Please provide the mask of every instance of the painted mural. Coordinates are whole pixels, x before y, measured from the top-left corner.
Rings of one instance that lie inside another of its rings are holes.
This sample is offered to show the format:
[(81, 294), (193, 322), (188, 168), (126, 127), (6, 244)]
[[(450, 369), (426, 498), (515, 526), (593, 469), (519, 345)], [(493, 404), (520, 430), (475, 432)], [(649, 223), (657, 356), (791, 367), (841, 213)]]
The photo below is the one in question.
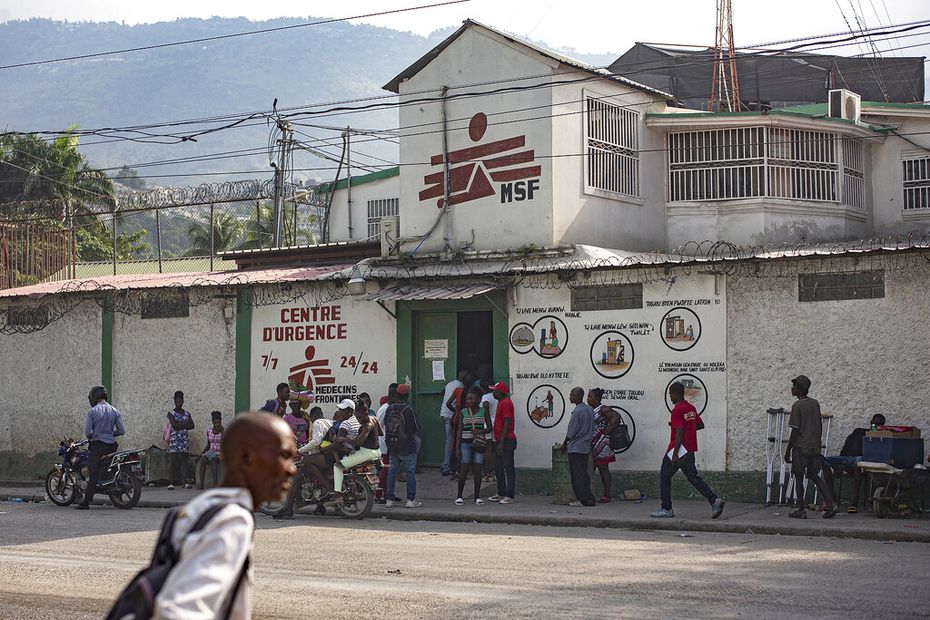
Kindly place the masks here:
[(726, 428), (726, 304), (724, 283), (709, 275), (672, 278), (667, 281), (643, 285), (643, 307), (639, 309), (573, 312), (569, 287), (556, 290), (521, 288), (517, 291), (509, 335), (513, 399), (524, 424), (519, 424), (517, 463), (524, 467), (547, 467), (551, 461), (551, 446), (564, 437), (573, 406), (567, 398), (575, 385), (588, 389), (598, 387), (605, 389), (604, 402), (612, 406), (627, 425), (633, 442), (613, 466), (619, 469), (648, 470), (657, 469), (669, 437), (669, 417), (668, 386), (676, 380), (684, 384), (686, 397), (701, 413), (707, 427), (699, 437), (698, 465), (712, 470), (724, 468)]
[(393, 319), (376, 304), (344, 298), (326, 305), (310, 307), (298, 303), (257, 307), (252, 313), (251, 374), (251, 399), (256, 407), (275, 396), (275, 385), (285, 381), (313, 392), (317, 403), (328, 413), (344, 398), (353, 398), (362, 392), (369, 392), (376, 402), (396, 376), (395, 349), (395, 327)]

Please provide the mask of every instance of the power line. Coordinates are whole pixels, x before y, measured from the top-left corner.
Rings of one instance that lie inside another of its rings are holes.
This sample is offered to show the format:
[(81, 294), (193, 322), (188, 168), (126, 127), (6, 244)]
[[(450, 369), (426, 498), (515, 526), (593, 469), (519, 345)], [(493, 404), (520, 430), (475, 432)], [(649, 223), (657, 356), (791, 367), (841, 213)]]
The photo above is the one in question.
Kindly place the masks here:
[(4, 65), (0, 65), (0, 70), (5, 69), (33, 66), (53, 63), (148, 50), (241, 37), (322, 25), (346, 21), (401, 13), (430, 8), (434, 8), (467, 2), (471, 0), (448, 0), (443, 2), (365, 14), (269, 28), (187, 40), (100, 52), (37, 61), (33, 61)]

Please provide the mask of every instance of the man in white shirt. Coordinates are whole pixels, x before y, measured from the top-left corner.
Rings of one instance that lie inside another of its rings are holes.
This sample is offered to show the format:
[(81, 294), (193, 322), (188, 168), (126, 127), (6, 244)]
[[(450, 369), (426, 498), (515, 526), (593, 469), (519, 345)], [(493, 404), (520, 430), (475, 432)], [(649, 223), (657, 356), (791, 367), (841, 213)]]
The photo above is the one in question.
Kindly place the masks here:
[(460, 370), (456, 379), (446, 384), (440, 410), (440, 415), (444, 424), (445, 436), (445, 446), (443, 463), (440, 469), (441, 475), (445, 476), (450, 474), (452, 465), (451, 461), (453, 453), (452, 446), (452, 422), (455, 412), (447, 405), (457, 388), (464, 388), (467, 375), (467, 370)]
[[(222, 453), (225, 473), (220, 487), (204, 492), (182, 508), (174, 525), (171, 542), (180, 552), (178, 561), (155, 600), (155, 619), (207, 620), (221, 617), (228, 607), (228, 618), (239, 620), (251, 618), (251, 575), (246, 563), (251, 552), (254, 521), (251, 513), (261, 502), (280, 500), (288, 491), (292, 477), (296, 472), (294, 461), (296, 446), (290, 427), (278, 417), (250, 412), (239, 415), (227, 428), (223, 436)], [(188, 533), (203, 513), (217, 504), (225, 505), (200, 531)]]
[[(481, 389), (487, 391), (482, 398), (480, 402), (480, 407), (483, 412), (487, 412), (490, 418), (492, 427), (496, 418), (496, 414), (498, 402), (489, 386), (482, 384)], [(484, 481), (490, 481), (494, 479), (495, 466), (494, 459), (496, 446), (494, 440), (489, 440), (486, 447), (484, 463)], [(493, 434), (488, 436), (493, 437)]]

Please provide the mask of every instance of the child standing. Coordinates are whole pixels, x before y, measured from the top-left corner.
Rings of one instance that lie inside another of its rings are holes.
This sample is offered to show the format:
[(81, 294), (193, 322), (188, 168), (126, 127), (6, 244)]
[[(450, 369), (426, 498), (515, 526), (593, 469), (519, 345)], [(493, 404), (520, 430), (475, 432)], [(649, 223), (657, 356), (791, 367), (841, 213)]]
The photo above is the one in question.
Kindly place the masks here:
[(222, 438), (224, 430), (221, 412), (217, 411), (211, 411), (212, 427), (207, 430), (207, 444), (204, 449), (199, 458), (199, 481), (198, 489), (204, 489), (205, 481), (206, 466), (210, 464), (214, 488), (219, 478), (219, 463), (221, 450)]

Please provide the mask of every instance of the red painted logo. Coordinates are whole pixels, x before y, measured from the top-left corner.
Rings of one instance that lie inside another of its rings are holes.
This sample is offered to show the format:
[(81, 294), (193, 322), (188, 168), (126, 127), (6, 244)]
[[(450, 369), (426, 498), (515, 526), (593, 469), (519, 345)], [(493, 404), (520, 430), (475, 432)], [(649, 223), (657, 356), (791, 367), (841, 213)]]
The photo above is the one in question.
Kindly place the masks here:
[[(496, 191), (491, 182), (508, 183), (501, 186), (501, 202), (526, 199), (527, 195), (531, 199), (534, 191), (540, 189), (537, 182), (525, 184), (524, 180), (538, 178), (541, 174), (541, 167), (537, 165), (525, 166), (535, 160), (534, 149), (518, 150), (525, 146), (525, 134), (515, 137), (482, 144), (450, 152), (448, 156), (449, 170), (449, 204), (454, 205), (495, 195)], [(419, 192), (420, 201), (438, 198), (437, 207), (442, 208), (444, 204), (444, 170), (424, 175), (425, 189)], [(480, 112), (472, 117), (469, 124), (469, 136), (472, 142), (480, 142), (487, 130), (487, 116)], [(441, 154), (431, 157), (431, 166), (443, 166), (446, 160)]]
[(316, 385), (323, 385), (334, 384), (336, 380), (330, 367), (328, 359), (314, 359), (315, 355), (315, 347), (311, 345), (305, 348), (305, 355), (306, 361), (291, 367), (289, 373), (288, 379), (292, 382), (309, 390), (313, 391)]

